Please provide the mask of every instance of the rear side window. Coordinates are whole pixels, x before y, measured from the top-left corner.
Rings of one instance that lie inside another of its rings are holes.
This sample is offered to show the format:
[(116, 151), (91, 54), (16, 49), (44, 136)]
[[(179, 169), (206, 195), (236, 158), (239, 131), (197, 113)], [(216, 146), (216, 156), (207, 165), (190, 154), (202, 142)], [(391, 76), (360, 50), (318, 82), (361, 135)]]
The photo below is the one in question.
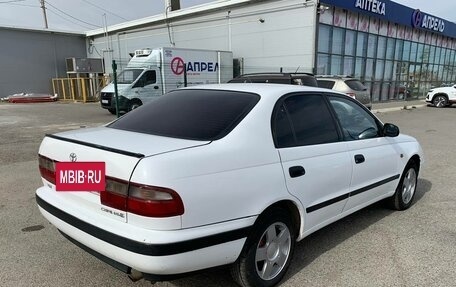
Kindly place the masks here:
[(110, 128), (125, 130), (154, 135), (194, 140), (209, 141), (220, 139), (226, 135), (246, 116), (259, 100), (259, 96), (255, 94), (231, 91), (211, 90), (175, 90), (127, 114), (109, 125)]
[(335, 85), (335, 81), (325, 80), (317, 80), (318, 86), (319, 87), (323, 88), (332, 89), (334, 86)]
[(364, 91), (368, 89), (358, 80), (346, 80), (345, 82), (352, 90), (359, 91)]
[(339, 141), (339, 137), (335, 123), (323, 96), (317, 95), (294, 95), (284, 99), (283, 104), (276, 108), (273, 127), (276, 147), (280, 148), (321, 144), (335, 142)]

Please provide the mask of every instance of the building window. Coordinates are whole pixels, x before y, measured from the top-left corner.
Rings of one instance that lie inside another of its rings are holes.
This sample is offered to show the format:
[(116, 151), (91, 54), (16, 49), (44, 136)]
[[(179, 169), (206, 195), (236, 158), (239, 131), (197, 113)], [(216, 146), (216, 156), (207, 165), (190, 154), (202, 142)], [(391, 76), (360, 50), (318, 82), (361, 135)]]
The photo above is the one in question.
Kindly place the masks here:
[(344, 57), (343, 74), (344, 75), (349, 75), (349, 76), (353, 75), (354, 71), (354, 57), (350, 57), (346, 56)]
[(339, 54), (339, 55), (343, 53), (343, 49), (344, 45), (343, 46), (344, 40), (344, 29), (340, 28), (333, 28), (332, 45), (332, 51), (330, 51), (334, 54)]
[(378, 39), (377, 49), (377, 53), (376, 57), (380, 59), (384, 58), (385, 56), (387, 40), (386, 37), (379, 36)]
[(367, 33), (362, 32), (358, 32), (357, 34), (356, 51), (356, 56), (362, 57), (366, 57), (367, 49)]
[(405, 61), (409, 61), (410, 57), (411, 47), (411, 42), (407, 41), (404, 42), (403, 55), (402, 60)]
[(390, 60), (393, 59), (395, 50), (395, 45), (396, 39), (392, 38), (388, 38), (387, 41), (386, 54), (385, 58)]
[(351, 30), (347, 30), (345, 36), (345, 55), (354, 56), (355, 54), (356, 44), (355, 46), (356, 38), (356, 32)]
[(329, 46), (330, 48), (331, 38), (331, 34), (330, 36), (331, 29), (330, 31), (330, 26), (324, 25), (319, 25), (318, 45), (318, 51), (324, 53), (329, 53), (330, 51)]
[(402, 58), (403, 46), (403, 40), (398, 39), (396, 42), (395, 49), (395, 54), (394, 59), (396, 60), (400, 60)]
[(368, 40), (367, 57), (373, 58), (375, 57), (375, 53), (377, 49), (377, 36), (369, 33)]
[(338, 55), (332, 55), (331, 58), (331, 66), (330, 73), (334, 75), (338, 75), (342, 74), (341, 67), (342, 69), (342, 56)]

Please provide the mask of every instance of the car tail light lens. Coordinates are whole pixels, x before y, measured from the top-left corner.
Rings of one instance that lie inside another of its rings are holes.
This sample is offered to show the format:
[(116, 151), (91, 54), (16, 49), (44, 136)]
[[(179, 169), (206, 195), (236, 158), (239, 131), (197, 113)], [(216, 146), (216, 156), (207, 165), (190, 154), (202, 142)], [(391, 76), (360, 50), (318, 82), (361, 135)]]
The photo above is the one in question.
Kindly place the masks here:
[(41, 176), (42, 177), (53, 184), (55, 184), (55, 177), (56, 179), (55, 170), (55, 161), (44, 156), (40, 155), (39, 156), (39, 168)]
[(180, 196), (174, 191), (167, 188), (134, 184), (134, 183), (130, 185), (128, 201), (127, 207), (128, 211), (140, 215), (150, 217), (168, 217), (182, 215), (184, 212), (184, 207)]
[(348, 93), (346, 94), (354, 99), (356, 99), (356, 94), (354, 93)]
[(161, 218), (166, 217), (178, 216), (184, 214), (184, 208), (183, 203), (179, 195), (174, 191), (167, 188), (144, 185), (133, 183), (127, 184), (129, 182), (113, 178), (106, 178), (106, 190), (100, 193), (100, 199), (102, 204), (111, 207), (143, 216), (150, 217), (157, 217)]
[(124, 211), (126, 211), (128, 191), (128, 181), (121, 180), (116, 178), (106, 177), (105, 182), (106, 186), (104, 191), (100, 192), (100, 199), (102, 204), (111, 207)]

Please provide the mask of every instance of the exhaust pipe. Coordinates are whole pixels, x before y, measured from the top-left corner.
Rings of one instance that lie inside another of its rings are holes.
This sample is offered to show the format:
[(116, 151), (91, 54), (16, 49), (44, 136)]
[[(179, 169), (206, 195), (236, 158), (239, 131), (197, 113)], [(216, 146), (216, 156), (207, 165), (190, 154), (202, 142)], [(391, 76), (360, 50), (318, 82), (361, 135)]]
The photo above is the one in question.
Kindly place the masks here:
[(129, 274), (128, 275), (128, 276), (132, 282), (136, 282), (142, 279), (143, 279), (143, 273), (134, 269), (131, 269)]

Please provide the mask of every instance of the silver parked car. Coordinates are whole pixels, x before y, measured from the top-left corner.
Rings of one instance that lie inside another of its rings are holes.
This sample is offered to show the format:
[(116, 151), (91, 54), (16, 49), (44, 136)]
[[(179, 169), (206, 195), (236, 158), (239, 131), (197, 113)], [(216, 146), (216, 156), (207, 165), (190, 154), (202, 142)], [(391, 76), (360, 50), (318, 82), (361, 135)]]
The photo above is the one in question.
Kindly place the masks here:
[(319, 87), (330, 89), (340, 92), (344, 93), (356, 99), (363, 104), (369, 109), (372, 107), (371, 96), (369, 92), (365, 86), (358, 79), (348, 76), (322, 75), (315, 76)]

